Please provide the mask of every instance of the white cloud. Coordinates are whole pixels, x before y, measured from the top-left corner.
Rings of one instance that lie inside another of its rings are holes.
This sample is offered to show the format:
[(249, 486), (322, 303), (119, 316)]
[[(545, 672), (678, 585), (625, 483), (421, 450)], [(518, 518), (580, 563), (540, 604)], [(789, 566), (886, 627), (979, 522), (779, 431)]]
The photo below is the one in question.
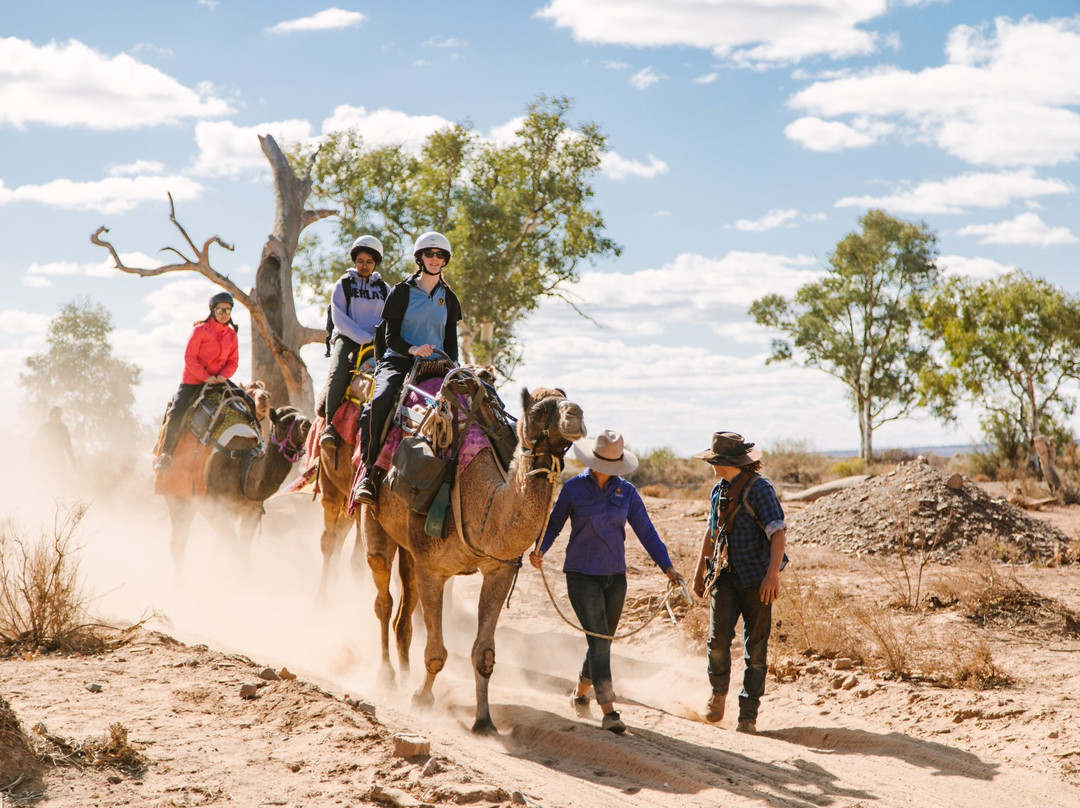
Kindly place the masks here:
[(10, 309), (0, 311), (0, 333), (18, 335), (30, 333), (39, 333), (44, 334), (51, 319), (50, 315)]
[(198, 199), (204, 189), (197, 181), (181, 176), (142, 176), (138, 177), (112, 177), (96, 181), (78, 182), (66, 179), (57, 179), (41, 185), (27, 185), (9, 189), (0, 180), (0, 205), (22, 202), (34, 202), (56, 208), (112, 214), (126, 213), (144, 202), (165, 202), (170, 191), (176, 201)]
[(648, 164), (624, 158), (613, 151), (608, 151), (602, 157), (600, 163), (601, 172), (610, 179), (619, 180), (629, 177), (652, 179), (658, 175), (667, 173), (669, 169), (667, 164), (650, 154)]
[[(102, 278), (118, 278), (123, 273), (115, 267), (111, 255), (107, 255), (97, 263), (79, 263), (67, 261), (57, 261), (40, 264), (35, 262), (26, 269), (26, 278), (44, 278), (60, 276), (76, 276)], [(138, 252), (120, 253), (124, 265), (154, 268), (162, 265), (160, 259)]]
[(167, 47), (158, 46), (151, 43), (139, 43), (132, 48), (133, 55), (166, 58), (171, 57), (175, 54), (172, 49)]
[(629, 68), (629, 64), (621, 61), (604, 61), (602, 64), (604, 68), (612, 70), (625, 70)]
[(854, 126), (838, 121), (827, 121), (817, 117), (801, 117), (784, 128), (787, 138), (813, 151), (834, 152), (854, 148), (862, 148), (874, 144), (880, 135), (885, 134), (883, 130), (861, 131)]
[(1037, 246), (1044, 247), (1055, 245), (1080, 243), (1080, 239), (1065, 227), (1049, 227), (1036, 213), (1022, 213), (1013, 219), (995, 224), (979, 225), (970, 225), (957, 231), (958, 236), (979, 236), (979, 243), (984, 244)]
[(657, 73), (650, 65), (632, 76), (629, 80), (629, 83), (639, 90), (644, 90), (656, 83), (668, 77), (666, 75)]
[(227, 102), (215, 97), (211, 85), (202, 85), (195, 90), (186, 87), (168, 75), (125, 54), (109, 57), (76, 40), (39, 46), (27, 40), (0, 37), (0, 123), (20, 128), (36, 123), (59, 127), (78, 126), (101, 130), (117, 130), (176, 123), (185, 119), (218, 117), (233, 112)]
[(710, 72), (710, 73), (699, 76), (693, 79), (691, 83), (698, 84), (710, 84), (718, 80), (719, 74), (715, 72)]
[(881, 208), (894, 213), (957, 214), (971, 208), (1001, 208), (1017, 200), (1027, 200), (1040, 195), (1072, 193), (1073, 189), (1068, 183), (1058, 179), (1038, 177), (1031, 168), (995, 173), (970, 173), (937, 181), (923, 182), (907, 190), (881, 197), (865, 196), (845, 197), (836, 202), (836, 207)]
[(400, 111), (383, 108), (370, 113), (363, 107), (342, 105), (335, 108), (331, 116), (322, 122), (322, 133), (326, 133), (354, 128), (359, 129), (366, 143), (373, 146), (404, 144), (407, 148), (418, 149), (427, 136), (438, 130), (452, 125), (450, 121), (437, 115), (410, 115)]
[(196, 127), (195, 135), (199, 153), (191, 172), (201, 176), (223, 176), (254, 172), (269, 171), (269, 165), (259, 143), (258, 135), (271, 134), (283, 149), (294, 143), (307, 141), (311, 136), (311, 126), (307, 121), (295, 120), (268, 122), (242, 128), (230, 122), (200, 122)]
[(536, 16), (552, 21), (556, 26), (570, 29), (576, 40), (596, 43), (642, 46), (691, 46), (710, 50), (716, 57), (751, 66), (789, 63), (817, 55), (841, 58), (875, 51), (876, 35), (859, 27), (888, 12), (888, 0), (802, 0), (796, 3), (722, 2), (715, 0), (681, 0), (678, 4), (661, 0), (551, 0)]
[(762, 219), (754, 220), (739, 219), (732, 225), (725, 225), (725, 229), (733, 229), (748, 232), (762, 232), (782, 227), (795, 227), (794, 221), (798, 216), (798, 211), (794, 209), (772, 209)]
[(468, 41), (453, 37), (431, 37), (422, 44), (427, 47), (435, 47), (455, 49), (463, 48), (468, 46)]
[(494, 126), (489, 131), (488, 137), (496, 146), (506, 146), (513, 142), (517, 139), (517, 133), (521, 128), (525, 121), (525, 116), (518, 116), (501, 125)]
[(954, 275), (968, 277), (977, 280), (989, 279), (1009, 272), (1017, 268), (1015, 265), (1006, 265), (992, 259), (977, 257), (970, 257), (954, 255), (940, 256), (936, 262), (946, 275)]
[(349, 11), (334, 7), (330, 7), (311, 16), (281, 22), (267, 29), (268, 34), (285, 34), (297, 32), (333, 30), (359, 26), (367, 17), (359, 12)]
[(142, 160), (137, 160), (127, 164), (109, 166), (107, 171), (110, 176), (153, 175), (159, 175), (163, 173), (165, 168), (164, 164), (158, 161)]
[[(912, 72), (893, 67), (874, 69), (863, 74), (816, 82), (795, 95), (789, 104), (815, 117), (810, 120), (853, 118), (890, 126), (907, 140), (930, 143), (971, 164), (1002, 166), (1051, 165), (1076, 159), (1080, 152), (1080, 116), (1074, 108), (1080, 103), (1080, 84), (1072, 78), (1080, 74), (1080, 17), (1042, 21), (1027, 17), (1017, 22), (1000, 16), (991, 29), (959, 26), (949, 34), (945, 64)], [(814, 149), (815, 140), (793, 124), (787, 136)], [(857, 138), (849, 144), (837, 143), (838, 148), (868, 145)]]

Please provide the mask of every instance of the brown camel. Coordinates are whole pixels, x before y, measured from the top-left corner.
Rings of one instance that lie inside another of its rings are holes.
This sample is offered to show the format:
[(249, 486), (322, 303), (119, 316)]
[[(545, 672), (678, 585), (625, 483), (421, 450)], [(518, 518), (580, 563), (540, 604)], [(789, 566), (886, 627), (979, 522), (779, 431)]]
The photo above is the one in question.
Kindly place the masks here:
[(393, 604), (389, 589), (391, 567), (395, 553), (399, 556), (399, 575), (404, 583), (394, 626), (401, 670), (408, 670), (412, 630), (411, 615), (419, 599), (427, 633), (425, 652), (426, 679), (413, 701), (421, 706), (433, 703), (432, 687), (447, 658), (442, 629), (444, 587), (451, 576), (478, 571), (484, 576), (478, 607), (478, 629), (471, 656), (475, 674), (477, 704), (473, 732), (497, 732), (489, 713), (488, 686), (495, 662), (494, 635), (499, 615), (521, 564), (521, 554), (535, 542), (548, 517), (564, 454), (573, 442), (586, 434), (581, 407), (567, 400), (562, 390), (538, 390), (533, 394), (522, 390), (522, 417), (517, 426), (518, 447), (505, 480), (490, 450), (480, 452), (458, 476), (462, 536), (449, 514), (445, 538), (433, 539), (424, 534), (424, 518), (410, 511), (400, 499), (381, 486), (375, 508), (362, 507), (361, 522), (368, 560), (377, 587), (376, 612), (382, 627), (382, 662), (389, 668), (389, 625)]
[(292, 467), (303, 455), (312, 422), (293, 406), (269, 409), (270, 434), (262, 454), (251, 454), (260, 441), (253, 437), (233, 437), (225, 447), (229, 454), (215, 452), (209, 459), (205, 468), (206, 495), (199, 500), (173, 495), (166, 496), (172, 527), (171, 551), (177, 570), (181, 569), (192, 520), (197, 506), (209, 511), (210, 520), (218, 532), (229, 539), (232, 549), (242, 554), (241, 561), (247, 559), (254, 533), (261, 520), (264, 502), (278, 490)]

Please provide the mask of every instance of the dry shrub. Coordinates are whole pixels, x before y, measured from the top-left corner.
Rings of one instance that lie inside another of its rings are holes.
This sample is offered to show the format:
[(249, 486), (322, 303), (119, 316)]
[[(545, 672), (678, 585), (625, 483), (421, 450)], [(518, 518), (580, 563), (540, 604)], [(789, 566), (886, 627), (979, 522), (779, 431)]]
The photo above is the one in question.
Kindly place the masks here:
[(899, 678), (911, 678), (915, 659), (923, 660), (923, 649), (919, 647), (912, 626), (886, 607), (859, 604), (852, 608), (852, 617), (863, 630), (870, 641), (875, 652), (872, 657), (881, 662), (885, 670)]
[(79, 581), (74, 538), (77, 529), (87, 510), (85, 505), (77, 504), (66, 508), (56, 507), (51, 529), (43, 531), (36, 542), (28, 541), (13, 520), (6, 521), (0, 529), (0, 649), (9, 653), (20, 650), (58, 650), (88, 653), (102, 650), (105, 644), (98, 627), (85, 624), (86, 600)]
[(768, 476), (775, 481), (803, 486), (810, 486), (823, 482), (828, 473), (829, 459), (814, 450), (807, 440), (790, 440), (782, 439), (775, 442), (769, 450), (764, 453), (763, 465), (767, 468)]
[(839, 478), (860, 475), (868, 473), (868, 468), (866, 462), (862, 459), (857, 457), (853, 457), (838, 461), (831, 466), (830, 472), (834, 477)]
[(945, 664), (941, 679), (942, 683), (955, 687), (963, 687), (975, 690), (981, 690), (1008, 685), (1013, 680), (995, 664), (991, 648), (985, 643), (980, 641), (972, 644), (957, 643), (949, 646), (950, 657)]
[(643, 495), (673, 499), (692, 499), (707, 498), (715, 481), (710, 466), (699, 459), (678, 457), (670, 448), (664, 447), (640, 454), (638, 467), (625, 477), (640, 490)]
[(34, 795), (40, 795), (44, 788), (42, 777), (43, 767), (35, 755), (23, 730), (9, 703), (0, 696), (0, 806), (5, 805), (4, 794), (16, 799), (27, 798)]
[(111, 724), (103, 737), (88, 739), (82, 742), (74, 741), (52, 733), (42, 724), (35, 726), (34, 730), (47, 743), (46, 759), (54, 765), (91, 766), (115, 768), (131, 776), (138, 776), (147, 769), (147, 759), (130, 744), (128, 731), (120, 722)]
[(863, 661), (862, 643), (853, 630), (851, 618), (851, 598), (836, 587), (819, 589), (816, 581), (797, 570), (790, 569), (784, 573), (782, 595), (773, 606), (774, 638), (772, 645), (777, 654), (777, 665), (784, 654), (805, 656), (816, 655), (827, 658), (847, 657), (859, 662)]

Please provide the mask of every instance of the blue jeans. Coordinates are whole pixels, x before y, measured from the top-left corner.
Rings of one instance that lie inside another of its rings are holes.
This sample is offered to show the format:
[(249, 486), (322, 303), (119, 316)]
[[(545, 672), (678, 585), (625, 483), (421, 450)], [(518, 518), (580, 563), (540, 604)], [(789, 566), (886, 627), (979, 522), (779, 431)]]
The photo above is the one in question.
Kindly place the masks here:
[[(627, 585), (625, 573), (601, 576), (565, 571), (569, 599), (582, 628), (599, 634), (612, 635), (616, 633), (625, 600)], [(614, 701), (615, 696), (613, 688), (610, 661), (611, 640), (587, 635), (588, 648), (579, 675), (580, 680), (592, 683), (598, 703), (602, 704)]]
[(729, 569), (723, 569), (717, 576), (712, 593), (709, 636), (707, 641), (708, 659), (708, 675), (714, 693), (727, 694), (730, 685), (731, 645), (739, 616), (743, 621), (743, 640), (745, 668), (742, 691), (739, 698), (739, 720), (756, 721), (761, 697), (764, 693), (767, 668), (767, 644), (771, 629), (771, 606), (761, 602), (759, 591), (760, 585), (745, 588), (741, 585), (736, 574)]

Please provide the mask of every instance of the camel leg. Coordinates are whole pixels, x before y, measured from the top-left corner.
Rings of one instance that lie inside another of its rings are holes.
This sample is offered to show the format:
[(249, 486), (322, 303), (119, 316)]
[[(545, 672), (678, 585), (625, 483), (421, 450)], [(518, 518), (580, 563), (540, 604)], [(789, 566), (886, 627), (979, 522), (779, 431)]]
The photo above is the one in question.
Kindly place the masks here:
[(240, 513), (238, 531), (238, 552), (242, 554), (241, 560), (245, 568), (250, 568), (255, 534), (261, 523), (263, 515), (262, 503), (256, 503), (251, 506), (244, 508)]
[(431, 570), (427, 576), (417, 576), (416, 585), (423, 611), (427, 640), (425, 648), (425, 661), (426, 675), (421, 689), (414, 694), (413, 701), (414, 706), (429, 706), (434, 702), (433, 689), (435, 678), (445, 665), (448, 653), (443, 640), (442, 614), (443, 610), (443, 591), (447, 578)]
[(497, 734), (497, 729), (490, 718), (488, 690), (495, 663), (495, 631), (501, 610), (518, 569), (501, 564), (495, 571), (485, 574), (478, 604), (478, 629), (471, 656), (474, 668), (476, 688), (476, 715), (472, 731), (479, 734)]
[(175, 574), (179, 577), (182, 573), (184, 556), (190, 532), (190, 527), (195, 511), (194, 503), (187, 498), (176, 496), (167, 496), (166, 500), (171, 522), (171, 537), (170, 548), (174, 563)]
[(410, 670), (410, 651), (413, 634), (413, 615), (419, 599), (419, 594), (415, 579), (413, 561), (408, 552), (403, 548), (398, 549), (398, 572), (401, 591), (398, 610), (395, 617), (394, 628), (400, 667), (403, 673)]
[(332, 572), (336, 567), (348, 529), (352, 522), (344, 517), (342, 511), (342, 502), (336, 499), (332, 499), (324, 495), (322, 503), (324, 528), (320, 538), (320, 547), (323, 559), (321, 577), (317, 597), (317, 603), (323, 604), (327, 601), (329, 582)]
[(376, 589), (375, 612), (380, 624), (382, 676), (392, 682), (394, 678), (394, 671), (390, 661), (389, 646), (389, 637), (391, 613), (393, 608), (393, 600), (390, 590), (391, 569), (394, 555), (397, 550), (397, 546), (379, 525), (369, 509), (365, 507), (361, 518), (367, 547), (367, 560)]

